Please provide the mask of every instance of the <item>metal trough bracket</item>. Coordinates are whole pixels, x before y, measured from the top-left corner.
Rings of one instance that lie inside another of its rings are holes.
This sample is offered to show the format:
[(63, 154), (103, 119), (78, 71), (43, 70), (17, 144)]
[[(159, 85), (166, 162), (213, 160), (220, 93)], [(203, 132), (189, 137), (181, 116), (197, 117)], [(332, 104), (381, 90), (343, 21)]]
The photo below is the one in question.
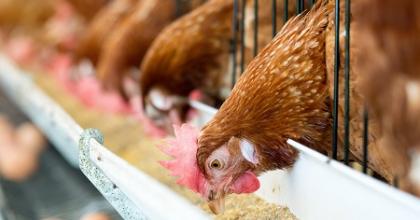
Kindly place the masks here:
[(102, 145), (104, 141), (103, 135), (101, 133), (98, 129), (87, 129), (82, 132), (80, 137), (79, 144), (79, 148), (80, 152), (79, 156), (80, 168), (81, 170), (87, 177), (92, 183), (103, 195), (114, 207), (120, 214), (124, 219), (137, 220), (148, 219), (139, 208), (135, 206), (133, 202), (102, 172), (91, 160), (89, 156), (90, 154), (90, 148), (92, 139), (93, 139)]

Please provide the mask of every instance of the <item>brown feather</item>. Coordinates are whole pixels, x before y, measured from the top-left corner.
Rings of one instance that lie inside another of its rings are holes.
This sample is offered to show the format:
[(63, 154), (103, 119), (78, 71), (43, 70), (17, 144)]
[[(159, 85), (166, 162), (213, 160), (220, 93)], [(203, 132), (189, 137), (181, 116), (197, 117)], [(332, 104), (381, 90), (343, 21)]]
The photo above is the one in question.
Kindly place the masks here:
[[(370, 109), (377, 119), (382, 140), (378, 146), (387, 157), (385, 158), (392, 164), (391, 169), (397, 177), (401, 177), (402, 184), (410, 184), (407, 177), (410, 166), (410, 156), (415, 149), (420, 150), (420, 61), (420, 1), (412, 0), (395, 1), (391, 0), (360, 0), (360, 5), (354, 10), (358, 21), (358, 38), (354, 39), (363, 51), (360, 55), (360, 61), (357, 66), (364, 76), (361, 81), (361, 89), (367, 100)], [(416, 187), (401, 185), (404, 189), (413, 191), (420, 196), (420, 183)], [(418, 90), (412, 94), (413, 87)]]
[(97, 75), (106, 88), (122, 90), (122, 77), (125, 75), (128, 68), (139, 65), (151, 43), (161, 30), (173, 20), (175, 19), (175, 0), (149, 0), (147, 1), (139, 1), (134, 10), (130, 15), (126, 17), (110, 36), (106, 40), (98, 61)]
[(80, 60), (86, 58), (92, 61), (92, 63), (96, 64), (100, 51), (105, 40), (114, 29), (121, 20), (132, 11), (133, 7), (137, 0), (115, 0), (104, 7), (98, 12), (89, 25), (86, 32), (82, 38), (80, 43), (78, 47), (75, 52), (75, 56), (76, 60)]
[(151, 89), (155, 87), (159, 87), (172, 93), (178, 95), (186, 96), (195, 88), (200, 88), (205, 87), (217, 94), (217, 88), (220, 83), (220, 77), (224, 64), (227, 57), (231, 32), (230, 25), (231, 21), (233, 0), (211, 0), (199, 7), (195, 10), (179, 19), (164, 29), (153, 43), (144, 58), (141, 68), (140, 86), (142, 90), (142, 94), (145, 99)]
[(18, 27), (32, 30), (36, 30), (46, 22), (48, 18), (52, 16), (54, 12), (54, 1), (46, 0), (33, 0), (29, 1), (23, 0), (0, 0), (0, 26), (3, 28), (14, 28)]
[(67, 0), (87, 21), (91, 20), (100, 9), (104, 6), (110, 2), (110, 0)]
[(285, 142), (289, 138), (305, 143), (312, 147), (320, 149), (329, 145), (330, 138), (325, 136), (330, 128), (330, 115), (326, 104), (327, 96), (325, 58), (325, 30), (331, 9), (320, 2), (307, 15), (300, 15), (288, 21), (276, 37), (250, 64), (235, 86), (230, 96), (224, 103), (214, 118), (202, 130), (198, 141), (199, 147), (197, 158), (200, 167), (203, 171), (206, 158), (216, 149), (229, 141), (230, 137), (245, 138), (252, 142), (256, 147), (260, 162), (255, 172), (288, 167), (292, 165), (298, 153)]

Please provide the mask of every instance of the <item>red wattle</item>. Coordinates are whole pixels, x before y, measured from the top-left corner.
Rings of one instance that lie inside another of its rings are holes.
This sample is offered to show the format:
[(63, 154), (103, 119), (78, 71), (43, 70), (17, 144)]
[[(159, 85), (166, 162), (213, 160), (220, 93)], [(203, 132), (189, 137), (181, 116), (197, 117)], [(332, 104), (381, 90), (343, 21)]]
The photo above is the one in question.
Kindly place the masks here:
[(243, 193), (252, 193), (259, 189), (260, 185), (260, 183), (258, 179), (254, 173), (250, 171), (246, 171), (243, 175), (238, 178), (233, 185), (233, 192), (238, 194)]

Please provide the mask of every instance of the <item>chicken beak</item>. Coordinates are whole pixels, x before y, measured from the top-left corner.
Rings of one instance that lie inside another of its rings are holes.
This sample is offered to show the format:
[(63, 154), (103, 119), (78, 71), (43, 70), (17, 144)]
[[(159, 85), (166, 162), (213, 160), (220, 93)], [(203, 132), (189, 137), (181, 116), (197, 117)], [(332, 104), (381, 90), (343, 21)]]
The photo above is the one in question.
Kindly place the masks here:
[(224, 212), (225, 204), (224, 196), (219, 198), (215, 199), (208, 202), (208, 205), (211, 211), (216, 215)]

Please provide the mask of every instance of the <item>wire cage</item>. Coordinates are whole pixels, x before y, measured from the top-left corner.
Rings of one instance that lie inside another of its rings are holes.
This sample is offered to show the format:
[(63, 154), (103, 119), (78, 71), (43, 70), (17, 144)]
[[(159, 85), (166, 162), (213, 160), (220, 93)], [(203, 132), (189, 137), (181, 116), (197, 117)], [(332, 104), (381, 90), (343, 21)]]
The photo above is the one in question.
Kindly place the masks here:
[[(351, 13), (350, 0), (335, 0), (335, 11), (340, 11), (344, 5), (344, 19), (339, 17), (343, 15), (335, 12), (334, 25), (335, 30), (334, 49), (334, 69), (332, 107), (332, 129), (331, 152), (330, 157), (350, 166), (350, 149), (351, 145), (350, 136), (350, 101), (350, 71), (352, 67), (350, 65), (350, 34), (345, 34), (344, 39), (344, 44), (340, 42), (340, 21), (344, 20), (344, 33), (350, 33), (350, 18)], [(263, 4), (271, 4), (271, 14), (272, 36), (273, 38), (279, 30), (279, 18), (285, 23), (293, 15), (289, 9), (294, 6), (294, 14), (299, 14), (309, 9), (315, 4), (316, 0), (254, 0), (250, 1), (244, 0), (234, 0), (234, 9), (232, 23), (233, 27), (233, 31), (231, 47), (232, 63), (231, 76), (232, 88), (238, 77), (244, 70), (246, 66), (245, 59), (246, 55), (245, 46), (245, 38), (251, 36), (246, 36), (245, 29), (245, 22), (248, 18), (245, 16), (250, 15), (245, 12), (246, 4), (253, 4), (253, 30), (252, 35), (253, 45), (252, 56), (256, 56), (263, 45), (259, 45), (259, 8)], [(368, 173), (369, 134), (368, 113), (365, 106), (362, 112), (364, 112), (360, 119), (363, 123), (362, 139), (362, 150), (363, 154), (361, 162), (362, 172)], [(338, 115), (339, 102), (339, 92), (344, 91), (344, 113), (342, 118)], [(343, 142), (342, 146), (339, 145), (339, 124), (342, 123), (344, 128)], [(341, 146), (345, 155), (340, 159), (338, 157), (338, 152)], [(340, 55), (340, 48), (344, 48), (344, 60)], [(340, 75), (344, 77), (344, 83), (340, 84), (339, 79)], [(340, 69), (341, 64), (344, 64), (344, 68)], [(398, 182), (395, 177), (395, 185)], [(282, 7), (278, 6), (283, 3)]]

